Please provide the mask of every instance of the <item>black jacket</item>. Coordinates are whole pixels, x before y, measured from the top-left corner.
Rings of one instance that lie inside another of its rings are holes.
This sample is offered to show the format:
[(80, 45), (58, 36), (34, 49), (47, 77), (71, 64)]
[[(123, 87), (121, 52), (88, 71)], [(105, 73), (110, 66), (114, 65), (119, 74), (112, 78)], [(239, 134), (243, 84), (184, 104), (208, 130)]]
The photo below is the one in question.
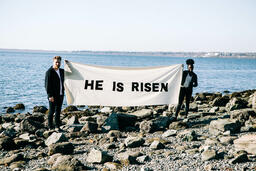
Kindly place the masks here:
[[(193, 87), (197, 87), (198, 85), (197, 79), (197, 75), (193, 72), (191, 73), (192, 75), (192, 79), (188, 88), (192, 90)], [(184, 71), (183, 72), (183, 73), (181, 85), (183, 86), (185, 82), (186, 78), (189, 73), (190, 72), (186, 70)]]
[[(47, 71), (45, 75), (45, 88), (49, 99), (49, 97), (54, 97), (55, 97), (55, 98), (60, 96), (60, 82), (59, 77), (55, 70), (51, 67), (47, 70)], [(64, 69), (59, 68), (61, 79), (62, 89), (62, 93), (64, 96), (64, 84), (63, 86), (64, 80)]]

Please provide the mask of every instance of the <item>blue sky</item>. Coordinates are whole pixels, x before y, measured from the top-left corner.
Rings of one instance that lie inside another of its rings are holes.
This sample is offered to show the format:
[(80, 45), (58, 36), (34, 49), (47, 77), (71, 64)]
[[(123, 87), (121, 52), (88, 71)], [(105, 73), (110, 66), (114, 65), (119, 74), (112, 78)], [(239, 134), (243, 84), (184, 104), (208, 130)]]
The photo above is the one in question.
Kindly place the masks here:
[(0, 0), (0, 48), (36, 49), (51, 50), (101, 50), (134, 51), (180, 51), (184, 52), (189, 51), (218, 51), (241, 52), (256, 52), (256, 1), (252, 0)]

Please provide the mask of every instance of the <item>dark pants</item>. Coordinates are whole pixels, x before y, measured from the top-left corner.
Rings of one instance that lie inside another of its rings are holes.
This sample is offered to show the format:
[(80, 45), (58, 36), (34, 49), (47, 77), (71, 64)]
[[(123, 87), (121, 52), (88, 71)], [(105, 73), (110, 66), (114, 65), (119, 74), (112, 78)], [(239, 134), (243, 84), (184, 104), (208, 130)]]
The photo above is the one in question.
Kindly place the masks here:
[(186, 102), (185, 113), (187, 116), (189, 109), (189, 105), (192, 94), (192, 89), (190, 88), (181, 87), (180, 92), (179, 98), (179, 102), (176, 110), (175, 116), (177, 117), (180, 110), (185, 96), (186, 96)]
[(48, 126), (49, 128), (53, 128), (53, 116), (55, 112), (55, 124), (57, 128), (58, 126), (58, 129), (61, 125), (60, 116), (61, 108), (63, 101), (63, 94), (62, 96), (56, 97), (54, 97), (54, 102), (50, 102), (49, 100), (49, 106), (48, 121)]

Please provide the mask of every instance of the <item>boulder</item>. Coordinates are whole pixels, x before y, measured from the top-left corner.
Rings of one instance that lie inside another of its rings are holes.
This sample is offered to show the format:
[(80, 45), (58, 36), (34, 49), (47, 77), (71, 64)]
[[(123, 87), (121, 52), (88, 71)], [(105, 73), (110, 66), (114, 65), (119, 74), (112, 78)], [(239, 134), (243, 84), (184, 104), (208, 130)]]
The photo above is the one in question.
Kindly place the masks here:
[(67, 107), (61, 112), (67, 113), (68, 112), (78, 111), (77, 107), (72, 105), (71, 105)]
[(126, 147), (130, 147), (133, 148), (142, 146), (145, 142), (146, 141), (142, 138), (138, 137), (127, 137), (124, 141), (124, 142), (126, 146)]
[(252, 96), (252, 108), (255, 109), (256, 109), (256, 90)]
[(222, 134), (227, 131), (230, 131), (231, 135), (232, 133), (236, 133), (240, 132), (241, 126), (240, 122), (238, 120), (230, 119), (217, 119), (219, 120), (214, 120), (210, 122), (209, 131), (211, 134), (216, 135)]
[(169, 129), (179, 130), (180, 129), (186, 129), (188, 126), (186, 122), (178, 121), (174, 122), (173, 122), (169, 125)]
[(233, 97), (235, 98), (233, 98), (226, 104), (226, 108), (230, 111), (240, 109), (247, 108), (247, 104), (249, 103), (241, 98)]
[(159, 117), (153, 120), (149, 120), (149, 121), (146, 120), (141, 122), (140, 125), (140, 131), (143, 132), (147, 133), (151, 133), (162, 130), (167, 129), (172, 120), (170, 117), (168, 117), (162, 116), (164, 117)]
[(248, 162), (249, 160), (247, 154), (248, 153), (242, 153), (236, 156), (232, 159), (228, 162), (232, 164), (241, 163)]
[(35, 106), (33, 109), (33, 113), (39, 113), (37, 112), (42, 113), (46, 113), (48, 109), (44, 106)]
[(147, 118), (151, 118), (153, 114), (153, 113), (152, 109), (141, 109), (143, 110), (139, 110), (132, 113), (130, 114), (136, 116), (138, 120), (142, 120)]
[(18, 104), (16, 104), (13, 108), (16, 110), (24, 110), (25, 108), (24, 104), (20, 103)]
[(12, 150), (16, 148), (16, 146), (12, 138), (11, 138), (7, 136), (0, 138), (0, 150), (3, 149), (4, 150), (8, 150), (6, 151), (11, 150)]
[(143, 120), (140, 124), (140, 131), (146, 133), (151, 133), (155, 131), (155, 129), (154, 124), (152, 120), (147, 121), (146, 119), (144, 122)]
[(45, 114), (39, 113), (33, 113), (33, 114), (26, 117), (23, 119), (29, 119), (34, 121), (43, 123), (45, 120)]
[(14, 113), (15, 112), (14, 108), (10, 107), (9, 106), (6, 110), (6, 113)]
[(230, 112), (230, 118), (233, 119), (237, 119), (242, 123), (244, 124), (249, 118), (250, 116), (255, 117), (256, 117), (256, 114), (254, 110), (249, 108), (250, 109), (245, 109), (235, 110)]
[(186, 130), (184, 131), (179, 133), (178, 136), (178, 137), (182, 139), (182, 141), (196, 141), (197, 139), (197, 135), (195, 131), (193, 130)]
[(160, 142), (161, 141), (156, 140), (154, 141), (153, 142), (150, 146), (150, 149), (156, 150), (159, 149), (164, 149), (165, 147), (165, 145)]
[(67, 141), (67, 139), (63, 133), (58, 133), (54, 132), (46, 139), (45, 143), (48, 147), (49, 146), (52, 144), (59, 143), (59, 142), (63, 142)]
[(229, 96), (225, 95), (227, 96), (217, 97), (212, 101), (212, 106), (218, 107), (222, 106), (226, 106), (226, 105), (229, 101), (230, 100)]
[(215, 150), (211, 150), (209, 149), (204, 151), (201, 153), (201, 155), (202, 161), (206, 161), (214, 159), (216, 159), (217, 155), (216, 151)]
[(25, 159), (24, 158), (22, 154), (20, 153), (16, 154), (14, 154), (9, 157), (4, 158), (0, 159), (0, 165), (6, 165), (7, 163), (7, 165), (11, 163), (17, 161)]
[(85, 166), (77, 159), (72, 156), (68, 155), (62, 155), (64, 156), (59, 156), (54, 163), (51, 169), (51, 170), (68, 171), (76, 171), (85, 170), (89, 169), (89, 168)]
[(120, 153), (117, 154), (117, 158), (120, 160), (121, 164), (125, 165), (126, 166), (130, 164), (136, 164), (138, 163), (136, 159), (138, 159), (136, 158), (143, 155), (139, 152), (127, 151)]
[(7, 129), (1, 132), (0, 135), (1, 137), (6, 136), (13, 138), (15, 137), (17, 133), (15, 129), (13, 128), (7, 128)]
[(75, 116), (73, 116), (68, 120), (66, 125), (80, 124), (79, 123), (78, 118), (75, 114)]
[(251, 154), (256, 155), (256, 134), (246, 134), (248, 135), (244, 135), (239, 138), (235, 140), (234, 139), (234, 144), (235, 148), (237, 151), (244, 150)]
[(113, 159), (113, 157), (107, 154), (107, 152), (94, 149), (92, 149), (89, 153), (87, 158), (86, 161), (90, 163), (100, 163), (111, 162)]
[(14, 114), (6, 114), (1, 116), (2, 120), (2, 122), (5, 122), (3, 123), (8, 122), (14, 122), (16, 117), (16, 115)]
[(166, 138), (172, 136), (176, 136), (177, 132), (177, 130), (168, 130), (166, 131), (162, 134), (163, 139), (164, 138)]
[[(120, 114), (112, 113), (105, 121), (102, 127), (102, 131), (105, 132), (107, 132), (111, 130), (122, 130), (126, 128), (127, 127), (136, 125), (135, 124), (135, 123), (137, 120), (136, 116), (131, 115), (127, 114)], [(127, 122), (128, 121), (130, 122)]]
[(22, 132), (27, 132), (33, 134), (39, 129), (43, 128), (44, 126), (42, 122), (35, 121), (29, 118), (27, 118), (23, 120), (20, 124), (20, 128)]
[(219, 107), (217, 106), (213, 107), (212, 107), (209, 112), (212, 113), (214, 113), (218, 111), (219, 109)]
[(103, 123), (104, 124), (108, 117), (103, 115), (97, 115), (96, 119), (96, 123), (97, 123), (99, 128), (102, 127)]
[(104, 163), (104, 166), (111, 170), (121, 170), (122, 166), (121, 164), (113, 162), (108, 162)]
[(221, 143), (225, 145), (233, 144), (233, 141), (238, 138), (235, 136), (223, 136), (219, 137), (220, 144)]
[(63, 142), (61, 143), (52, 144), (49, 146), (49, 150), (48, 154), (51, 155), (58, 153), (64, 154), (68, 155), (66, 154), (73, 154), (74, 150), (74, 145), (72, 143), (68, 142)]
[(112, 113), (112, 109), (109, 107), (102, 107), (104, 108), (100, 109), (100, 112), (103, 113)]
[(86, 121), (84, 125), (80, 131), (83, 132), (85, 132), (96, 133), (98, 128), (98, 124), (93, 122)]
[(108, 132), (107, 137), (110, 138), (110, 137), (121, 138), (121, 136), (122, 136), (120, 131), (116, 130), (112, 130)]

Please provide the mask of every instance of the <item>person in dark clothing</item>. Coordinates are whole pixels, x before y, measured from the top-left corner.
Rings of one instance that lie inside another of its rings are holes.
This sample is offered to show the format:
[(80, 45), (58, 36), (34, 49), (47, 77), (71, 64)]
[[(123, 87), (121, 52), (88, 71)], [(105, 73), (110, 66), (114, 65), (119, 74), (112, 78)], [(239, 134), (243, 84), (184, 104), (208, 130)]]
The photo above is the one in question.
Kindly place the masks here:
[(61, 125), (60, 117), (61, 107), (63, 102), (64, 92), (64, 84), (63, 86), (64, 78), (64, 69), (62, 69), (60, 68), (61, 64), (61, 57), (59, 56), (55, 56), (53, 59), (53, 66), (50, 67), (47, 71), (45, 75), (45, 88), (47, 93), (49, 104), (48, 123), (48, 127), (49, 129), (53, 129), (54, 128), (53, 121), (53, 116), (55, 112), (55, 127), (59, 129), (59, 128)]
[(176, 110), (175, 114), (175, 118), (177, 119), (179, 111), (180, 111), (182, 103), (183, 103), (184, 97), (186, 97), (185, 118), (186, 117), (187, 117), (189, 110), (189, 105), (193, 90), (193, 87), (197, 87), (198, 85), (197, 79), (197, 75), (193, 72), (194, 66), (194, 60), (192, 59), (187, 59), (186, 62), (188, 70), (183, 71), (181, 86), (179, 98), (179, 101)]

